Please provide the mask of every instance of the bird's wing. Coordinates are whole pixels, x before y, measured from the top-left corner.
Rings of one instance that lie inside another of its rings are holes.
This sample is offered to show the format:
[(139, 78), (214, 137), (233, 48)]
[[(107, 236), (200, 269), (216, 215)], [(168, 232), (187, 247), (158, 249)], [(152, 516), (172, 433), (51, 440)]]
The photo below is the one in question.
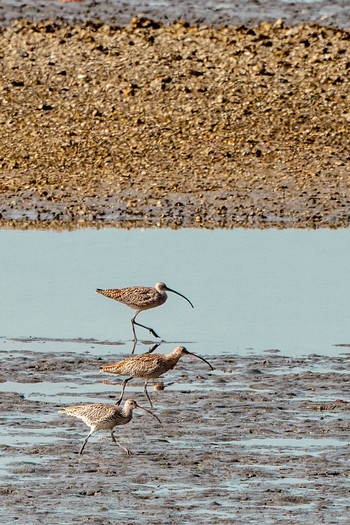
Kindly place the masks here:
[(148, 307), (152, 304), (158, 304), (159, 294), (156, 289), (149, 287), (131, 287), (133, 288), (128, 288), (126, 292), (122, 295), (122, 299), (125, 304), (136, 305), (141, 309), (147, 307)]
[(98, 403), (97, 404), (79, 405), (74, 406), (70, 407), (66, 407), (60, 412), (63, 412), (69, 416), (78, 418), (84, 422), (89, 425), (92, 419), (96, 422), (101, 419), (105, 419), (105, 418), (113, 415), (115, 411), (115, 406)]
[(157, 373), (164, 362), (164, 356), (161, 354), (141, 354), (141, 355), (130, 357), (124, 360), (109, 364), (100, 368), (102, 372), (112, 373), (123, 376), (138, 377), (142, 378)]
[(162, 365), (164, 361), (164, 356), (161, 354), (144, 354), (135, 357), (134, 366), (135, 371), (138, 371), (140, 377), (147, 375), (152, 375), (160, 371)]
[(136, 309), (143, 309), (153, 304), (155, 305), (159, 304), (159, 298), (160, 294), (156, 289), (149, 287), (139, 287), (129, 287), (120, 289), (116, 289), (98, 290), (98, 293)]

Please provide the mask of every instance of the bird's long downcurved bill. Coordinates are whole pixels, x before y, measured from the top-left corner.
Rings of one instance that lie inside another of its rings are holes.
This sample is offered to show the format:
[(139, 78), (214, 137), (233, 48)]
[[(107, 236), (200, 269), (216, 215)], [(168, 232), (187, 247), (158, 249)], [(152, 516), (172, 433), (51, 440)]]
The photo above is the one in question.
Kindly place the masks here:
[(194, 307), (190, 300), (182, 294), (174, 290), (167, 287), (166, 290), (176, 294), (182, 297), (190, 304), (193, 309)]
[(214, 369), (212, 366), (207, 360), (200, 356), (191, 352), (187, 352), (189, 353), (187, 354), (195, 357), (203, 361), (209, 366), (211, 370), (215, 370)]
[(162, 424), (161, 420), (159, 419), (157, 415), (156, 415), (152, 412), (149, 410), (139, 406), (138, 404), (137, 407), (137, 408), (142, 410), (150, 414), (155, 418), (157, 419), (160, 424)]

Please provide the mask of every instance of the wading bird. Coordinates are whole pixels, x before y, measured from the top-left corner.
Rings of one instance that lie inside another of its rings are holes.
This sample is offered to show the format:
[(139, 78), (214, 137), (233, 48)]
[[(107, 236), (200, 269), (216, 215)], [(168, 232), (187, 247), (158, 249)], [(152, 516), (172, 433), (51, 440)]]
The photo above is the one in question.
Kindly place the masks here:
[(115, 443), (125, 451), (127, 455), (131, 455), (131, 451), (119, 444), (115, 439), (113, 430), (115, 426), (123, 425), (129, 423), (132, 418), (132, 413), (134, 409), (140, 409), (151, 414), (154, 417), (161, 423), (160, 419), (150, 411), (140, 406), (133, 399), (126, 399), (123, 409), (118, 404), (114, 405), (98, 403), (98, 404), (77, 405), (77, 406), (66, 407), (58, 411), (72, 417), (75, 417), (83, 421), (86, 425), (90, 427), (90, 431), (84, 441), (79, 453), (82, 454), (89, 437), (95, 432), (101, 430), (110, 430), (112, 439)]
[(123, 383), (122, 391), (117, 403), (119, 405), (122, 400), (127, 382), (134, 378), (140, 378), (145, 380), (144, 391), (150, 403), (152, 409), (153, 405), (147, 390), (147, 384), (149, 380), (159, 378), (161, 375), (174, 368), (181, 357), (185, 355), (193, 356), (205, 362), (213, 370), (209, 362), (202, 357), (190, 352), (182, 346), (178, 346), (169, 355), (147, 353), (140, 355), (127, 358), (123, 360), (108, 365), (104, 365), (100, 370), (104, 372), (125, 376), (129, 376)]
[(167, 299), (166, 291), (174, 293), (182, 297), (193, 307), (193, 305), (189, 299), (180, 293), (167, 287), (163, 282), (157, 283), (154, 288), (150, 287), (144, 287), (138, 286), (119, 289), (97, 289), (96, 292), (126, 305), (136, 311), (135, 314), (131, 320), (133, 335), (134, 347), (132, 352), (133, 354), (137, 340), (135, 329), (135, 325), (145, 328), (155, 337), (159, 337), (153, 328), (141, 324), (135, 321), (136, 318), (140, 312), (157, 307), (165, 303)]

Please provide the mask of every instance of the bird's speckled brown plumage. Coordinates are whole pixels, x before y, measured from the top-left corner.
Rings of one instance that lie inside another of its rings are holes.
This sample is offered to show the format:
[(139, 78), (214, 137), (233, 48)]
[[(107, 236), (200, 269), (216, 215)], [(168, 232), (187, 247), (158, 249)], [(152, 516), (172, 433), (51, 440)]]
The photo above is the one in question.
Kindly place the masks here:
[(185, 348), (181, 346), (177, 346), (169, 355), (159, 354), (150, 354), (148, 353), (136, 356), (130, 357), (124, 360), (102, 366), (101, 371), (130, 377), (124, 381), (121, 395), (118, 401), (120, 403), (124, 393), (126, 383), (133, 378), (141, 378), (145, 380), (145, 393), (149, 400), (152, 408), (152, 403), (147, 391), (147, 383), (149, 379), (155, 379), (175, 367), (180, 358), (184, 355), (191, 355), (205, 361), (212, 370), (214, 368), (203, 358), (190, 352)]
[(149, 309), (162, 305), (167, 299), (166, 293), (159, 292), (156, 288), (136, 286), (134, 287), (130, 287), (119, 289), (109, 289), (103, 290), (97, 289), (96, 292), (117, 301), (135, 310), (139, 310), (141, 311)]
[(126, 376), (130, 376), (134, 378), (151, 379), (157, 378), (171, 369), (175, 367), (178, 361), (184, 353), (185, 348), (179, 346), (168, 355), (160, 354), (144, 354), (127, 358), (127, 359), (103, 366), (100, 371)]
[(75, 417), (81, 420), (90, 427), (90, 431), (88, 435), (85, 439), (82, 447), (80, 451), (80, 455), (82, 453), (89, 437), (95, 432), (99, 430), (110, 430), (113, 441), (125, 451), (129, 455), (130, 451), (118, 443), (115, 439), (113, 433), (114, 427), (126, 424), (130, 422), (132, 418), (132, 413), (134, 409), (140, 409), (150, 413), (160, 422), (158, 417), (148, 410), (141, 407), (132, 399), (126, 399), (123, 409), (117, 405), (104, 404), (100, 403), (95, 404), (79, 405), (64, 408), (58, 411), (72, 417)]
[(133, 400), (126, 400), (124, 407), (124, 409), (117, 405), (112, 405), (99, 403), (95, 404), (79, 405), (68, 407), (58, 411), (72, 417), (75, 417), (81, 420), (96, 431), (104, 429), (107, 430), (111, 430), (116, 426), (126, 424), (132, 419), (132, 410), (137, 407), (130, 403)]
[(134, 352), (137, 340), (135, 329), (135, 325), (145, 328), (155, 337), (159, 337), (157, 333), (151, 328), (136, 322), (136, 318), (140, 312), (157, 307), (165, 303), (167, 299), (166, 291), (169, 291), (182, 297), (193, 307), (192, 303), (182, 294), (174, 290), (167, 287), (163, 281), (155, 284), (155, 288), (137, 286), (118, 289), (97, 289), (96, 292), (126, 305), (137, 312), (131, 320), (133, 335), (134, 346), (132, 352), (133, 354)]

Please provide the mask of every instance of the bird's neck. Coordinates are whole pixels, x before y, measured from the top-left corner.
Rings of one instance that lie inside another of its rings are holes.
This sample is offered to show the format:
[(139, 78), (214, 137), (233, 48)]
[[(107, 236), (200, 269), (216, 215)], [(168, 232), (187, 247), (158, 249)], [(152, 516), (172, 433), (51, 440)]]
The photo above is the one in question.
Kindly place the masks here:
[(167, 300), (167, 296), (166, 291), (163, 290), (159, 291), (158, 289), (158, 292), (161, 297), (163, 301), (163, 303)]
[(130, 407), (126, 408), (125, 407), (122, 409), (122, 413), (125, 418), (129, 418), (132, 419), (132, 409)]
[(175, 351), (170, 354), (166, 356), (168, 364), (170, 367), (171, 368), (175, 367), (181, 356), (181, 354)]

